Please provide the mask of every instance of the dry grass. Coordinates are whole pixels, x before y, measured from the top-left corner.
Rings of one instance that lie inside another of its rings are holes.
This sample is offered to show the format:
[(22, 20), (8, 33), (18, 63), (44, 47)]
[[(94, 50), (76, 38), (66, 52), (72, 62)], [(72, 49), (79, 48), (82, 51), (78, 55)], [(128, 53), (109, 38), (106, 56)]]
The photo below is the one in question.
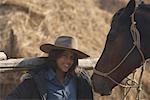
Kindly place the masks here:
[[(22, 1), (16, 0), (4, 0), (9, 4), (21, 5), (21, 7), (28, 8), (32, 9), (32, 10), (28, 12), (24, 12), (19, 10), (14, 7), (15, 10), (9, 11), (10, 12), (4, 15), (1, 15), (2, 19), (6, 19), (6, 17), (8, 21), (5, 21), (6, 25), (8, 25), (14, 30), (14, 34), (17, 35), (17, 44), (20, 52), (17, 56), (24, 56), (22, 57), (30, 56), (34, 56), (41, 55), (41, 53), (38, 49), (40, 44), (44, 42), (46, 42), (53, 43), (53, 42), (57, 36), (62, 35), (70, 35), (76, 37), (78, 40), (79, 48), (81, 50), (87, 53), (93, 57), (95, 57), (100, 54), (101, 48), (103, 47), (106, 36), (106, 32), (107, 33), (109, 29), (109, 24), (111, 19), (111, 14), (101, 10), (97, 7), (95, 5), (91, 0), (76, 1), (72, 0), (71, 1), (63, 0), (55, 0), (45, 1), (44, 3), (40, 4), (40, 0), (33, 1), (35, 0), (26, 0)], [(37, 16), (33, 16), (33, 12), (37, 14)], [(12, 9), (8, 7), (8, 8), (3, 10)], [(43, 16), (45, 17), (38, 17), (40, 16), (44, 15)]]

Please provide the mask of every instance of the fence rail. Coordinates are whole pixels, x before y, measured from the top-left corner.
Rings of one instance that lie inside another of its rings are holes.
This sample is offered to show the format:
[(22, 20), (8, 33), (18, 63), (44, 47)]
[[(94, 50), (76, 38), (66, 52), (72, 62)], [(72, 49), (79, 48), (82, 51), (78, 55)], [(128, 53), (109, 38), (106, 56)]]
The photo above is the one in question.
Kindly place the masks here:
[[(5, 57), (5, 59), (2, 59), (0, 62), (0, 72), (3, 72), (15, 70), (24, 70), (28, 69), (35, 68), (39, 65), (44, 64), (47, 59), (47, 57), (41, 57), (25, 58), (11, 59), (7, 59), (6, 60), (6, 56), (2, 55)], [(96, 58), (92, 59), (80, 59), (79, 62), (79, 66), (86, 69), (86, 70), (90, 70), (93, 69), (93, 68), (95, 65), (98, 59), (99, 58)], [(0, 58), (2, 58), (1, 56)]]

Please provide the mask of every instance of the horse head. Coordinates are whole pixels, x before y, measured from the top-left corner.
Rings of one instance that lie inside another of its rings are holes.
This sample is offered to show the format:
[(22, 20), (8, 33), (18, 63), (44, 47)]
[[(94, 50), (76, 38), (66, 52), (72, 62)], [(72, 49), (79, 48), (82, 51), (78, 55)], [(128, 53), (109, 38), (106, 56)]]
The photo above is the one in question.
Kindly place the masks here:
[[(94, 90), (102, 95), (110, 95), (114, 87), (121, 83), (121, 81), (125, 78), (136, 69), (140, 67), (144, 60), (150, 57), (150, 52), (149, 54), (150, 47), (149, 42), (150, 44), (150, 34), (147, 32), (150, 32), (150, 27), (149, 29), (150, 23), (150, 5), (142, 4), (138, 6), (135, 11), (135, 0), (130, 0), (126, 7), (122, 8), (113, 16), (110, 30), (107, 36), (107, 38), (104, 49), (101, 56), (96, 64), (94, 72), (92, 76), (92, 81), (94, 89)], [(137, 31), (138, 29), (139, 34), (137, 33), (133, 34), (132, 29), (133, 31), (136, 26)], [(132, 25), (135, 26), (135, 27), (131, 27)], [(135, 20), (136, 24), (134, 22)]]

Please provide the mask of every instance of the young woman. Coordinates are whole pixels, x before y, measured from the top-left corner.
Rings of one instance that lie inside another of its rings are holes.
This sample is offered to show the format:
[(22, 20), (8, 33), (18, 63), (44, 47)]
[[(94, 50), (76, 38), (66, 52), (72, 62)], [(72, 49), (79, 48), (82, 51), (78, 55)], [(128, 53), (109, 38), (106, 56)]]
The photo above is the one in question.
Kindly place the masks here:
[(43, 52), (48, 53), (48, 57), (46, 63), (37, 67), (37, 69), (32, 69), (34, 70), (29, 71), (28, 78), (25, 78), (23, 82), (13, 91), (8, 95), (6, 99), (9, 100), (36, 100), (93, 100), (93, 96), (92, 89), (89, 79), (86, 75), (87, 74), (79, 73), (75, 72), (75, 70), (78, 65), (78, 59), (81, 59), (89, 57), (88, 55), (76, 49), (75, 48), (75, 44), (76, 42), (74, 38), (67, 36), (61, 36), (56, 39), (54, 46), (53, 44), (44, 44), (40, 46), (40, 48)]

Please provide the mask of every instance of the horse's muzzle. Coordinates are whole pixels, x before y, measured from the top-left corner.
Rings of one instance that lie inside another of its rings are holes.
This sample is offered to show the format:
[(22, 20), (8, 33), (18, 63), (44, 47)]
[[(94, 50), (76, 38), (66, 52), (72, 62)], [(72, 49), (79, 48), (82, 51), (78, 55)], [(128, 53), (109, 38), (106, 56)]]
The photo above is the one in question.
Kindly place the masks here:
[[(102, 96), (112, 95), (111, 94), (112, 90), (109, 86), (107, 82), (103, 80), (101, 80), (98, 78), (99, 79), (93, 78), (95, 76), (91, 76), (93, 77), (91, 78), (94, 91), (98, 93)], [(94, 80), (93, 81), (93, 79), (94, 79)]]

